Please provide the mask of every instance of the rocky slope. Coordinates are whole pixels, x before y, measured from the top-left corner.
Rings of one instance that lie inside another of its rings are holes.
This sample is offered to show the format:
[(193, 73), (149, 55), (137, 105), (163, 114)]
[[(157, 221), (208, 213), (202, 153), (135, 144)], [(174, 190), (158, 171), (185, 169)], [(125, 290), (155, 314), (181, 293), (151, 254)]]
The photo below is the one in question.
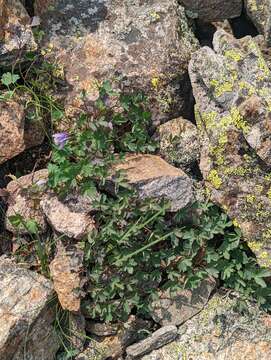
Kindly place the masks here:
[[(48, 360), (73, 359), (77, 360), (136, 359), (151, 360), (168, 359), (271, 359), (271, 316), (260, 307), (270, 310), (271, 228), (271, 90), (270, 50), (271, 8), (268, 0), (201, 0), (193, 2), (184, 0), (147, 1), (135, 0), (38, 0), (32, 1), (0, 0), (0, 195), (1, 199), (0, 250), (0, 360)], [(257, 37), (246, 36), (236, 39), (236, 28), (244, 23), (260, 32)], [(140, 299), (149, 296), (148, 312)], [(218, 206), (217, 215), (213, 215), (210, 200)], [(225, 283), (237, 291), (220, 289)], [(246, 302), (246, 313), (236, 310)], [(122, 311), (127, 314), (126, 319), (118, 320)], [(125, 191), (122, 199), (118, 197), (122, 186)], [(189, 272), (189, 286), (184, 281)], [(103, 161), (110, 167), (107, 174)], [(51, 150), (43, 154), (43, 146)]]

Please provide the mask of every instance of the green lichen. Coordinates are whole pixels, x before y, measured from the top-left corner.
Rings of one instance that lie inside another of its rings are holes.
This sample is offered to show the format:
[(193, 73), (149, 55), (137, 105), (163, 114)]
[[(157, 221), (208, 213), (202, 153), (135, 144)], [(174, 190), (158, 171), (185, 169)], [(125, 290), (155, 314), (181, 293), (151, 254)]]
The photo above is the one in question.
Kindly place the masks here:
[(215, 80), (211, 80), (210, 84), (215, 88), (214, 94), (216, 97), (220, 97), (221, 96), (225, 93), (228, 92), (232, 92), (233, 90), (233, 82), (227, 81), (220, 83), (219, 81)]
[(242, 54), (237, 51), (233, 49), (225, 51), (224, 56), (228, 58), (237, 62), (241, 60), (242, 60)]
[(214, 170), (211, 170), (207, 178), (207, 180), (215, 187), (213, 188), (219, 189), (221, 187), (222, 183), (222, 179), (220, 178), (218, 173), (217, 170), (213, 169)]

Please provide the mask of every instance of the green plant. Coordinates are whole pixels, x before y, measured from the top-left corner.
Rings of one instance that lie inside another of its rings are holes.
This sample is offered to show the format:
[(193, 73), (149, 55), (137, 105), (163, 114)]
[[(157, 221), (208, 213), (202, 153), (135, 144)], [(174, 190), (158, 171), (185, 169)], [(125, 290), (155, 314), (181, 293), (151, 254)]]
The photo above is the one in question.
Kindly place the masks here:
[[(107, 192), (107, 186), (113, 164), (130, 151), (146, 151), (156, 149), (147, 147), (150, 141), (147, 130), (150, 117), (144, 111), (144, 97), (122, 97), (114, 92), (106, 82), (100, 90), (100, 96), (94, 107), (92, 116), (82, 113), (68, 135), (62, 136), (61, 146), (54, 146), (51, 162), (48, 167), (49, 171), (49, 186), (62, 195), (74, 191), (79, 191), (93, 198), (97, 230), (90, 234), (81, 244), (85, 252), (85, 263), (89, 280), (85, 305), (86, 309), (92, 317), (108, 321), (125, 320), (132, 310), (145, 314), (149, 312), (149, 305), (157, 296), (157, 288), (174, 291), (180, 288), (196, 288), (205, 277), (212, 276), (218, 279), (226, 286), (241, 292), (246, 299), (252, 297), (256, 298), (260, 304), (268, 305), (271, 290), (264, 280), (271, 273), (266, 270), (260, 270), (254, 258), (248, 255), (248, 250), (241, 240), (241, 235), (224, 213), (212, 204), (194, 204), (194, 209), (188, 217), (185, 210), (177, 212), (174, 216), (167, 214), (167, 205), (162, 198), (159, 202), (149, 199), (141, 202), (125, 180), (125, 174), (116, 174), (113, 195)], [(133, 121), (137, 124), (132, 131)], [(113, 96), (113, 106), (108, 106), (112, 101)]]
[[(44, 241), (39, 235), (39, 227), (36, 221), (32, 219), (26, 220), (19, 214), (16, 214), (9, 217), (8, 221), (11, 223), (13, 227), (17, 229), (18, 233), (22, 230), (26, 231), (29, 235), (31, 241), (24, 245), (26, 246), (22, 246), (22, 244), (18, 243), (18, 249), (15, 253), (15, 256), (19, 258), (23, 257), (26, 258), (28, 257), (28, 254), (35, 254), (37, 267), (40, 268), (41, 273), (46, 276), (49, 276), (49, 258), (51, 251), (51, 245), (50, 241)], [(34, 252), (28, 249), (30, 248), (34, 248)]]
[(44, 131), (49, 138), (44, 121), (53, 120), (64, 116), (62, 108), (54, 98), (54, 94), (60, 80), (57, 76), (56, 65), (48, 63), (41, 54), (29, 52), (25, 54), (25, 61), (29, 66), (22, 68), (19, 66), (14, 70), (2, 73), (0, 84), (0, 90), (2, 90), (0, 97), (0, 101), (8, 101), (13, 98), (18, 99), (24, 104), (26, 116), (25, 121), (38, 121), (43, 127)]

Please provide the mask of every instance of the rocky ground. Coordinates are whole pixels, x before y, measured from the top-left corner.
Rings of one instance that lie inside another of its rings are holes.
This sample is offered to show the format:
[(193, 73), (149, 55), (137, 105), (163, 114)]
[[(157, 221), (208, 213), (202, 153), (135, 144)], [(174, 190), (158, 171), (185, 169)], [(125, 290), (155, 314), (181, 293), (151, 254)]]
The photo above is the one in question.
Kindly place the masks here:
[(177, 360), (271, 359), (271, 127), (271, 6), (268, 0), (163, 0), (0, 0), (0, 343), (0, 360), (104, 360), (108, 359)]

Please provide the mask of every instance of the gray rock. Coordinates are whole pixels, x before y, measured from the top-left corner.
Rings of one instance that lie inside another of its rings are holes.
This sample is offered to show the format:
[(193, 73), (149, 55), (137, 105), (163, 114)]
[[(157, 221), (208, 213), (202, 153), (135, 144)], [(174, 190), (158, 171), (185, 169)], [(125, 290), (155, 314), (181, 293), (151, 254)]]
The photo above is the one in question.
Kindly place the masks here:
[(86, 325), (84, 316), (80, 313), (76, 314), (71, 312), (70, 311), (68, 315), (69, 317), (69, 344), (72, 349), (75, 349), (79, 351), (83, 351), (84, 347), (84, 345), (87, 339), (86, 335), (85, 326)]
[(30, 25), (30, 18), (20, 0), (0, 0), (0, 64), (3, 66), (10, 66), (12, 62), (20, 62), (23, 58), (22, 56), (26, 50), (31, 51), (35, 50), (37, 48), (32, 31)]
[(131, 315), (128, 320), (124, 323), (118, 324), (117, 329), (113, 335), (113, 325), (109, 330), (109, 325), (105, 325), (103, 330), (101, 324), (97, 326), (92, 325), (90, 329), (91, 330), (97, 333), (107, 333), (107, 336), (95, 336), (91, 335), (90, 338), (91, 340), (87, 349), (78, 356), (75, 360), (84, 360), (88, 359), (103, 360), (110, 358), (116, 359), (120, 357), (124, 354), (126, 347), (137, 341), (141, 340), (144, 336), (144, 331), (150, 331), (151, 329), (152, 322), (141, 319)]
[(152, 335), (138, 343), (134, 344), (130, 346), (126, 349), (127, 358), (130, 360), (131, 359), (138, 359), (142, 357), (144, 355), (148, 353), (165, 345), (174, 340), (177, 336), (177, 330), (176, 326), (168, 325), (170, 326), (165, 326), (154, 332)]
[(139, 154), (137, 155), (130, 155), (125, 158), (125, 160), (115, 165), (113, 171), (123, 171), (128, 182), (130, 184), (137, 190), (140, 198), (150, 198), (165, 199), (171, 202), (171, 211), (176, 211), (187, 206), (194, 201), (193, 186), (193, 182), (183, 171), (172, 166), (158, 156), (152, 155), (145, 155)]
[(197, 128), (194, 124), (187, 120), (181, 117), (174, 119), (169, 121), (159, 126), (154, 137), (159, 143), (159, 154), (168, 162), (187, 171), (191, 171), (196, 162), (199, 161), (200, 155), (200, 146), (199, 137), (198, 133)]
[(271, 42), (271, 5), (270, 1), (266, 0), (245, 0), (245, 9), (248, 16), (252, 21), (256, 27), (260, 34), (264, 35), (266, 41), (269, 46), (270, 46)]
[(92, 334), (98, 336), (109, 336), (116, 335), (118, 331), (118, 326), (110, 325), (112, 324), (93, 322), (95, 321), (86, 320), (86, 330)]
[(183, 326), (180, 327), (181, 333), (175, 341), (141, 358), (143, 360), (182, 360), (186, 359), (197, 360), (258, 360), (258, 359), (269, 360), (271, 356), (271, 317), (265, 313), (262, 313), (254, 303), (248, 304), (248, 311), (240, 313), (237, 311), (238, 299), (223, 293), (214, 295), (207, 305), (204, 310), (190, 320)]
[(241, 14), (243, 6), (243, 0), (226, 0), (228, 1), (220, 0), (181, 0), (181, 4), (190, 12), (188, 14), (194, 18), (198, 18), (208, 22), (215, 21), (223, 20), (231, 18), (239, 17)]
[(0, 260), (0, 316), (1, 320), (0, 337), (0, 360), (20, 360), (24, 359), (39, 360), (53, 360), (59, 347), (58, 338), (53, 326), (54, 316), (52, 299), (54, 295), (53, 287), (50, 281), (35, 273), (17, 265), (7, 258), (1, 257)]
[(186, 100), (190, 93), (190, 87), (187, 75), (187, 66), (192, 52), (198, 47), (198, 43), (189, 27), (184, 13), (184, 9), (179, 7), (177, 0), (170, 0), (145, 2), (125, 0), (121, 1), (103, 0), (56, 0), (54, 6), (43, 12), (42, 17), (42, 27), (45, 31), (43, 46), (48, 53), (47, 57), (59, 66), (59, 72), (65, 72), (70, 91), (65, 96), (67, 114), (72, 114), (82, 103), (81, 91), (86, 91), (87, 104), (98, 97), (97, 83), (107, 80), (113, 82), (116, 89), (120, 89), (126, 92), (142, 91), (148, 96), (154, 120), (158, 122), (163, 120), (172, 118), (189, 111)]
[(239, 226), (251, 249), (255, 253), (260, 264), (267, 267), (271, 267), (271, 253), (270, 249), (271, 237), (271, 179), (269, 169), (271, 162), (271, 139), (270, 116), (271, 92), (271, 73), (258, 46), (250, 36), (238, 40), (222, 30), (215, 32), (214, 41), (214, 50), (205, 47), (195, 53), (190, 63), (189, 70), (196, 102), (196, 116), (202, 144), (200, 167), (206, 185), (210, 191), (211, 199), (225, 209), (229, 216), (233, 219), (235, 226)]
[(153, 320), (164, 326), (167, 325), (174, 325), (178, 326), (182, 324), (201, 311), (207, 303), (211, 293), (214, 289), (216, 285), (215, 280), (210, 278), (202, 281), (198, 288), (191, 290), (180, 290), (173, 294), (170, 293), (170, 291), (160, 291), (159, 296), (159, 300), (154, 301), (151, 305), (152, 309), (151, 314)]

